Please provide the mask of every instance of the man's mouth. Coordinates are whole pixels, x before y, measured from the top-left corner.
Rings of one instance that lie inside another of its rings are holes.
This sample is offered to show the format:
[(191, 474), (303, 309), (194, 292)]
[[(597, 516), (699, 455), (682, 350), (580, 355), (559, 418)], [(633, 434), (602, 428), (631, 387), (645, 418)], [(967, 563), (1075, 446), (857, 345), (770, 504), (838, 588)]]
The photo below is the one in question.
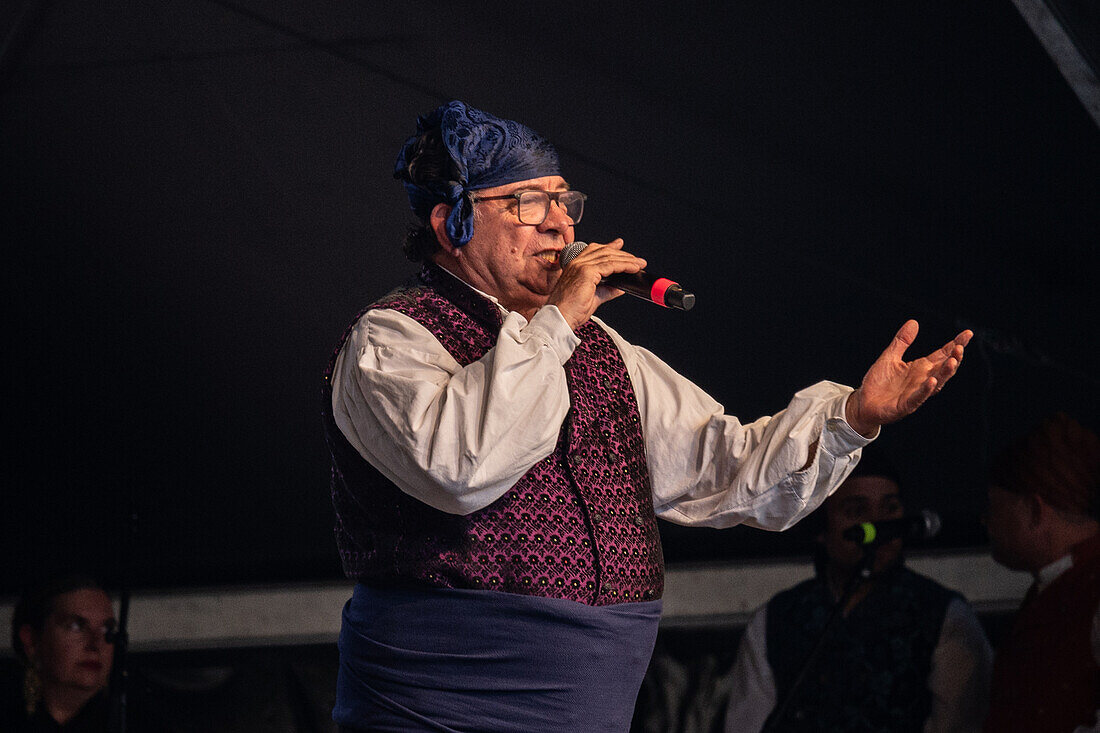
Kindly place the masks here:
[(559, 252), (554, 250), (545, 250), (538, 253), (536, 256), (552, 264), (557, 264), (559, 259)]

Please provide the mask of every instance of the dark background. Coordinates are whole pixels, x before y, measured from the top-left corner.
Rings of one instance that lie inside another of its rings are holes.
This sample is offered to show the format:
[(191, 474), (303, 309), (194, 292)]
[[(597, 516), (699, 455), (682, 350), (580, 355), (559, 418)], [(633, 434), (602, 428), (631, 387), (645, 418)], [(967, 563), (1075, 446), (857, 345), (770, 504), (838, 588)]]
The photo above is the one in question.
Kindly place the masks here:
[[(115, 581), (126, 573), (136, 587), (339, 578), (318, 409), (319, 374), (337, 337), (356, 311), (414, 271), (398, 250), (410, 213), (391, 164), (418, 115), (453, 97), (527, 124), (557, 143), (567, 179), (591, 198), (577, 237), (591, 242), (622, 236), (630, 249), (698, 294), (691, 313), (668, 312), (626, 297), (599, 311), (624, 336), (655, 351), (747, 421), (782, 408), (794, 391), (823, 378), (854, 385), (903, 321), (914, 316), (923, 326), (913, 353), (926, 354), (965, 327), (978, 332), (957, 380), (916, 415), (884, 431), (880, 445), (894, 454), (909, 483), (910, 505), (935, 507), (945, 518), (942, 547), (978, 547), (987, 459), (1044, 415), (1060, 408), (1095, 427), (1098, 406), (1096, 256), (1100, 227), (1100, 132), (1011, 2), (554, 2), (105, 2), (12, 2), (0, 15), (6, 36), (0, 78), (0, 240), (5, 243), (4, 549), (0, 593), (70, 560), (91, 565)], [(669, 561), (740, 558), (796, 551), (784, 536), (740, 528), (722, 532), (665, 527)]]

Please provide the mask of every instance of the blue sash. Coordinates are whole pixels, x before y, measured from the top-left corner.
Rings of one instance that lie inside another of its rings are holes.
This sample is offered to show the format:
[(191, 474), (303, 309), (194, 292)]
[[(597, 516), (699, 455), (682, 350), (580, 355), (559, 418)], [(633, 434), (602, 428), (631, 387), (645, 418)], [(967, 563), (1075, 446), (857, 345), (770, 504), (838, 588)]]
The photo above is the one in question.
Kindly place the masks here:
[(661, 610), (661, 600), (594, 607), (572, 601), (497, 592), (447, 589), (413, 590), (380, 589), (358, 584), (344, 609), (339, 643), (340, 663), (333, 719), (340, 724), (370, 731), (571, 731), (628, 731), (637, 695), (653, 649)]

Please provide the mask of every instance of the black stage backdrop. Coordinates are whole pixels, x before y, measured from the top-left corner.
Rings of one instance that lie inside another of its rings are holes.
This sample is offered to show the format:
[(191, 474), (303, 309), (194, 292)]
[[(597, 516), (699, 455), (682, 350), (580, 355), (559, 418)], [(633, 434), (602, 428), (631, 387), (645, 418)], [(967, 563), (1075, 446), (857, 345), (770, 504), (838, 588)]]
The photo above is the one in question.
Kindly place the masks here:
[[(391, 163), (419, 114), (452, 97), (525, 122), (558, 144), (568, 180), (591, 197), (578, 237), (593, 242), (620, 236), (657, 271), (678, 278), (699, 297), (691, 313), (668, 312), (625, 297), (599, 313), (627, 337), (654, 350), (747, 421), (780, 409), (795, 390), (825, 377), (853, 385), (906, 318), (923, 324), (915, 351), (929, 351), (966, 326), (979, 333), (961, 373), (944, 394), (881, 438), (910, 481), (910, 505), (934, 507), (946, 517), (943, 546), (980, 546), (985, 465), (1007, 440), (1057, 408), (1094, 425), (1098, 407), (1096, 257), (1100, 226), (1100, 131), (1010, 2), (523, 3), (495, 2), (318, 3), (198, 0), (191, 2), (16, 2), (0, 13), (6, 33), (0, 77), (0, 238), (5, 242), (4, 555), (0, 593), (63, 562), (89, 563), (116, 580), (128, 565), (134, 586), (297, 581), (338, 577), (317, 401), (320, 372), (338, 335), (357, 310), (413, 272), (398, 250), (409, 213)], [(791, 551), (783, 536), (745, 529), (686, 531), (665, 527), (668, 560), (732, 559)]]

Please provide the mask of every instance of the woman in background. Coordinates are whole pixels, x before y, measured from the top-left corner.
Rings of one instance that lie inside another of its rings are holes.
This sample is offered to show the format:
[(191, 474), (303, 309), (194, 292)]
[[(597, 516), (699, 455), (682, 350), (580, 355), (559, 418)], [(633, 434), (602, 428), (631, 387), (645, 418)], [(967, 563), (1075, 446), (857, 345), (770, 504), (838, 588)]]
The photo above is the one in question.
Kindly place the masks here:
[(26, 593), (16, 604), (12, 620), (12, 645), (16, 655), (24, 665), (24, 695), (26, 712), (21, 731), (93, 731), (100, 733), (107, 730), (110, 708), (107, 692), (114, 652), (110, 638), (117, 624), (111, 599), (93, 578), (85, 576), (68, 576), (48, 582)]

